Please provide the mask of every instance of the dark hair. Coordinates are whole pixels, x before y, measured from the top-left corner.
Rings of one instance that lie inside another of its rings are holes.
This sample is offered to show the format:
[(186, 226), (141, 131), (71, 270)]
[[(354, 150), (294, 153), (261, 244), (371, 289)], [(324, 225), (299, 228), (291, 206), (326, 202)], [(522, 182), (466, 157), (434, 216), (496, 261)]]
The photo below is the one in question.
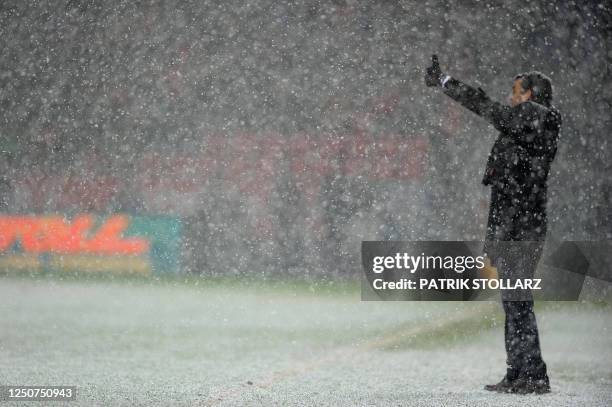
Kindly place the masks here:
[(522, 79), (521, 85), (524, 90), (531, 90), (532, 94), (532, 100), (537, 103), (542, 104), (546, 106), (550, 106), (552, 99), (552, 84), (550, 78), (542, 73), (537, 71), (533, 71), (519, 74), (513, 79)]

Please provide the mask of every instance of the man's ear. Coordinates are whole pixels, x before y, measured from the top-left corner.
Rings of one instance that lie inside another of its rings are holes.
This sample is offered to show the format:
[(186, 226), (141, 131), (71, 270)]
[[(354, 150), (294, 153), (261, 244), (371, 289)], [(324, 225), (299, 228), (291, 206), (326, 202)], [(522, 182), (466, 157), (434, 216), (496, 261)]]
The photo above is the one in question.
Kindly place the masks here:
[(523, 94), (526, 98), (526, 100), (532, 100), (532, 90), (530, 89), (528, 89), (524, 91)]

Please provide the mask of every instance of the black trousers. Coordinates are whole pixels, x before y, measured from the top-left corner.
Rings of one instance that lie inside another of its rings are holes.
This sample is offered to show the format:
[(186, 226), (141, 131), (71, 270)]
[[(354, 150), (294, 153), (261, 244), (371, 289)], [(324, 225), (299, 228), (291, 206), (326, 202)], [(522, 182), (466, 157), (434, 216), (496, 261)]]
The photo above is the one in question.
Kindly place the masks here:
[[(538, 329), (535, 314), (533, 308), (534, 304), (531, 298), (522, 298), (531, 296), (531, 292), (511, 293), (520, 297), (514, 298), (502, 292), (502, 303), (505, 314), (504, 335), (506, 355), (507, 373), (508, 379), (513, 380), (520, 377), (537, 380), (543, 378), (547, 375), (547, 369), (542, 357)], [(507, 258), (498, 257), (498, 273), (500, 278), (513, 278), (516, 274), (513, 269), (515, 264), (524, 265), (521, 261), (510, 265)], [(535, 267), (530, 270), (520, 269), (520, 278), (530, 278), (523, 275), (528, 274), (534, 275)]]
[[(515, 200), (492, 187), (491, 201), (485, 246), (485, 250), (498, 270), (499, 278), (506, 279), (532, 278), (542, 253), (546, 232), (546, 215), (543, 209), (540, 213), (529, 212), (530, 219), (516, 210)], [(508, 380), (513, 380), (520, 377), (537, 380), (547, 375), (546, 365), (542, 358), (538, 330), (533, 307), (533, 300), (530, 291), (509, 291), (502, 291), (502, 303), (505, 314), (504, 331)]]

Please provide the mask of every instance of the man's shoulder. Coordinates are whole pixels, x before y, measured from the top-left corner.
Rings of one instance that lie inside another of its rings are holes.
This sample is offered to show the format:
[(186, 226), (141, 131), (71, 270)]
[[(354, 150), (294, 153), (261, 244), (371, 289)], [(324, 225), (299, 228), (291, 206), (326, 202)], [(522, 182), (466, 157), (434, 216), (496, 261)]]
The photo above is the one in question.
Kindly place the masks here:
[(526, 101), (519, 104), (514, 107), (515, 110), (521, 113), (529, 113), (544, 114), (548, 113), (549, 109), (545, 106), (541, 104), (537, 103), (533, 101)]
[(545, 105), (532, 101), (527, 101), (522, 103), (521, 103), (513, 108), (520, 117), (530, 120), (540, 120), (548, 125), (560, 126), (561, 122), (561, 113), (554, 107)]
[(560, 116), (558, 109), (552, 106), (548, 106), (538, 103), (534, 101), (528, 100), (516, 106), (519, 110), (539, 112), (546, 114), (553, 113)]

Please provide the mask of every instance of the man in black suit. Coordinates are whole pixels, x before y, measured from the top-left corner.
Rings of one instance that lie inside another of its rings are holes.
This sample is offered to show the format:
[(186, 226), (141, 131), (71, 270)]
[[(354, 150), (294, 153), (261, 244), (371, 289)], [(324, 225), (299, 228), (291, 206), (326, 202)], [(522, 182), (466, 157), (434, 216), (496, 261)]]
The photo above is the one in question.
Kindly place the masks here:
[[(435, 54), (431, 66), (426, 70), (425, 81), (427, 86), (441, 87), (444, 93), (492, 124), (499, 132), (488, 159), (482, 183), (491, 187), (491, 199), (484, 250), (493, 265), (497, 267), (500, 278), (529, 278), (533, 275), (541, 254), (547, 226), (546, 206), (547, 196), (547, 178), (556, 152), (561, 122), (560, 113), (552, 105), (552, 86), (549, 78), (537, 71), (517, 75), (514, 79), (510, 106), (491, 100), (481, 88), (476, 89), (442, 72)], [(546, 393), (550, 391), (549, 379), (541, 353), (533, 303), (530, 291), (526, 297), (514, 298), (502, 292), (502, 301), (505, 314), (505, 344), (507, 356), (507, 372), (500, 383), (485, 386), (486, 390), (501, 392), (526, 393)], [(502, 244), (498, 242), (518, 242), (522, 243)]]

